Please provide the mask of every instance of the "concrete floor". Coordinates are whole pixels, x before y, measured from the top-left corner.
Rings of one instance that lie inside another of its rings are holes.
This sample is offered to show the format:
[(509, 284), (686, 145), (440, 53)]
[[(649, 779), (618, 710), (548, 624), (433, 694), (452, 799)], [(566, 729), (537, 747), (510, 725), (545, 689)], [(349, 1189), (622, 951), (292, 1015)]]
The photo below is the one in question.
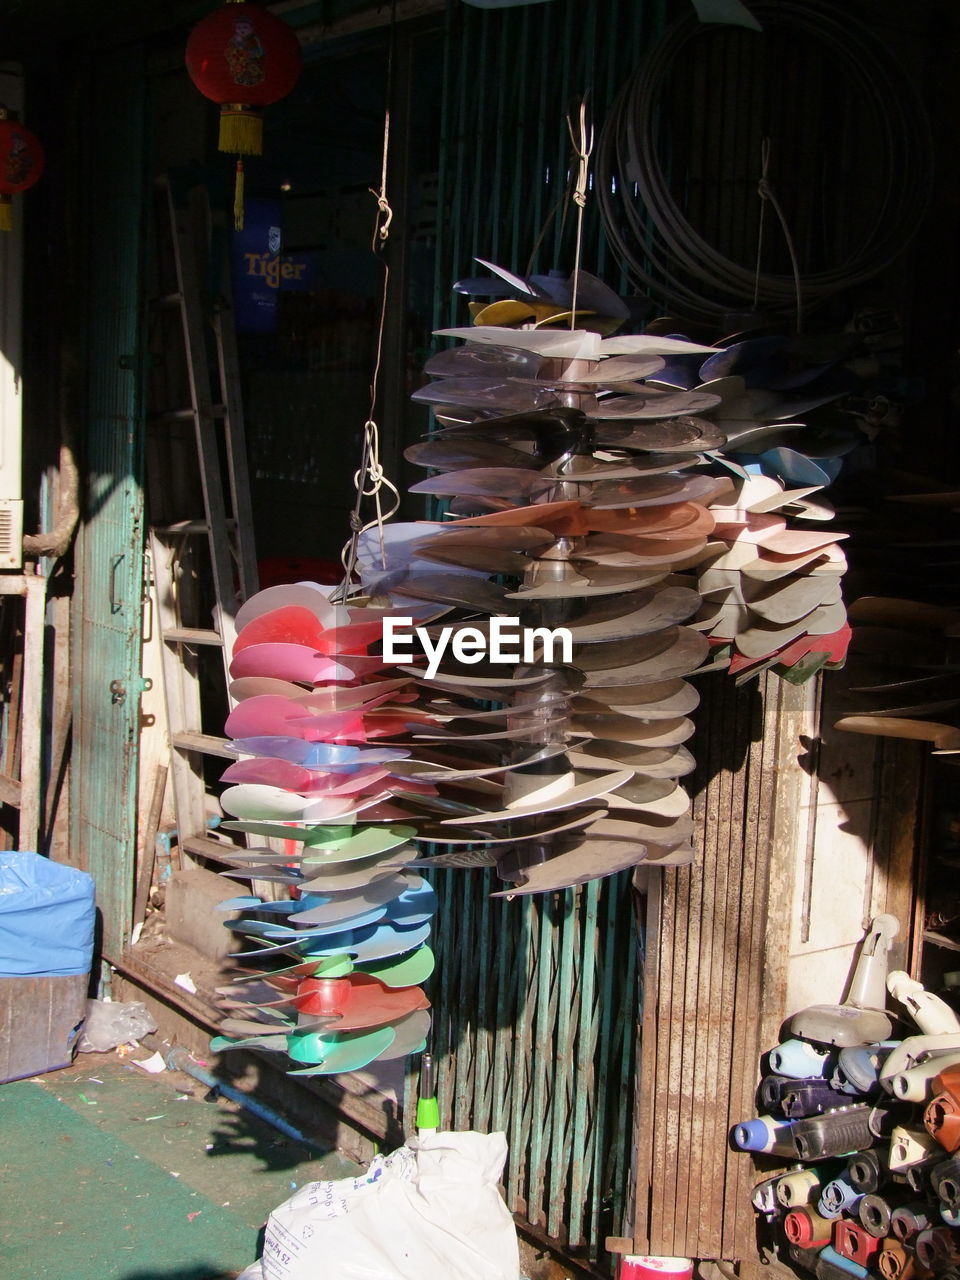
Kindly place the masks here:
[(214, 1280), (237, 1273), (258, 1256), (258, 1237), (270, 1211), (307, 1181), (348, 1176), (361, 1167), (338, 1152), (320, 1153), (298, 1145), (226, 1099), (207, 1100), (207, 1088), (180, 1071), (150, 1075), (131, 1063), (150, 1055), (143, 1046), (124, 1059), (114, 1054), (79, 1054), (71, 1068), (0, 1086), (0, 1241), (4, 1280)]

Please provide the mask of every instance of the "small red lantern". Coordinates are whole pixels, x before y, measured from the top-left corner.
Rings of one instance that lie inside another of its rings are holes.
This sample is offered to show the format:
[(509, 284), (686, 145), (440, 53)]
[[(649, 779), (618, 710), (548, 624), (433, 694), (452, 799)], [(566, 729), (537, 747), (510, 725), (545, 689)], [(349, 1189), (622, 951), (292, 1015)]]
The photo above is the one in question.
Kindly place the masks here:
[(224, 6), (201, 21), (188, 38), (185, 63), (191, 79), (203, 95), (221, 105), (219, 150), (237, 155), (237, 182), (234, 213), (237, 230), (243, 225), (243, 155), (262, 155), (262, 117), (258, 109), (277, 101), (292, 90), (301, 72), (302, 56), (297, 38), (291, 27), (260, 6), (244, 0), (228, 0)]
[(31, 188), (41, 175), (44, 165), (44, 151), (36, 135), (19, 122), (15, 113), (0, 105), (0, 231), (12, 231), (12, 194)]

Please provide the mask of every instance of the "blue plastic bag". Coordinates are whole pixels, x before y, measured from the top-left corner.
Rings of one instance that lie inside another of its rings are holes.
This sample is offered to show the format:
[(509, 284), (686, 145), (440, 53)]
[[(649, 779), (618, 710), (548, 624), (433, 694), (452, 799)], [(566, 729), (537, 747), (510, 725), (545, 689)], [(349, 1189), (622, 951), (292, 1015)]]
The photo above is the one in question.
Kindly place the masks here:
[(93, 950), (95, 917), (95, 883), (92, 876), (75, 868), (51, 861), (32, 851), (0, 852), (0, 977), (48, 977), (86, 974), (90, 971)]

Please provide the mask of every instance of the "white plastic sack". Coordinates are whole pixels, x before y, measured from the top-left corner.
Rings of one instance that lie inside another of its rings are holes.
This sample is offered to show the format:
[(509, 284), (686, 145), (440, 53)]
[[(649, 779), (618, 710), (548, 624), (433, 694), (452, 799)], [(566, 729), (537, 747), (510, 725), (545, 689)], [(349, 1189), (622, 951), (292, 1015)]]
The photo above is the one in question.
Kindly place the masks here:
[(262, 1258), (242, 1273), (238, 1280), (453, 1280), (518, 1280), (520, 1269), (515, 1225), (497, 1187), (508, 1151), (503, 1133), (439, 1132), (411, 1139), (408, 1145), (385, 1157), (375, 1157), (364, 1174), (351, 1179), (313, 1183), (301, 1189), (269, 1215)]

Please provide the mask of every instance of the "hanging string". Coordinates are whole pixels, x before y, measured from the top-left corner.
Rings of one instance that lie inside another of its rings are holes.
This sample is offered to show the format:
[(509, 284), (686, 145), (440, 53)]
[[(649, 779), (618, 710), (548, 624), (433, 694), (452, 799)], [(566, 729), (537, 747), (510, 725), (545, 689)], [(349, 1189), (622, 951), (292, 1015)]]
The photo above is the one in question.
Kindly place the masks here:
[(579, 105), (578, 127), (576, 131), (569, 114), (566, 119), (578, 167), (572, 198), (577, 207), (577, 220), (570, 325), (572, 331), (576, 326), (577, 301), (582, 250), (584, 209), (587, 201), (589, 162), (594, 143), (594, 131), (592, 123), (588, 123), (587, 100), (584, 96)]
[[(340, 552), (345, 575), (330, 599), (342, 601), (352, 592), (360, 538), (370, 529), (378, 529), (381, 564), (386, 565), (386, 550), (383, 526), (400, 508), (400, 492), (385, 474), (379, 458), (379, 428), (375, 418), (385, 332), (390, 271), (382, 255), (388, 241), (393, 215), (387, 192), (387, 182), (390, 135), (390, 104), (393, 94), (393, 72), (396, 35), (396, 0), (392, 0), (385, 91), (385, 103), (380, 189), (367, 188), (377, 201), (377, 210), (370, 249), (381, 263), (383, 274), (374, 364), (369, 390), (369, 414), (363, 428), (363, 445), (360, 466), (354, 475), (356, 498), (349, 519), (351, 537)], [(374, 517), (365, 523), (361, 515), (365, 499), (374, 503)], [(390, 509), (384, 512), (381, 497), (384, 488), (392, 495)]]
[(760, 207), (753, 301), (753, 311), (758, 309), (761, 281), (761, 269), (766, 207), (769, 202), (779, 220), (791, 261), (794, 281), (795, 297), (796, 332), (801, 333), (803, 318), (803, 300), (799, 264), (793, 239), (783, 211), (774, 194), (768, 178), (771, 146), (769, 137), (762, 139), (761, 150), (761, 174), (758, 184), (758, 193), (761, 202)]
[[(379, 458), (379, 428), (374, 416), (378, 397), (387, 309), (389, 268), (382, 257), (383, 276), (374, 365), (370, 385), (370, 406), (368, 418), (364, 424), (363, 447), (360, 466), (354, 475), (356, 498), (349, 520), (352, 535), (340, 553), (345, 575), (331, 599), (344, 601), (351, 590), (361, 536), (370, 529), (378, 529), (381, 564), (386, 565), (386, 553), (383, 526), (400, 508), (400, 495), (398, 489), (386, 476)], [(393, 214), (387, 195), (387, 167), (388, 163), (390, 114), (385, 112), (380, 190), (369, 189), (378, 204), (371, 245), (372, 251), (379, 256), (388, 241)], [(371, 499), (374, 504), (374, 517), (365, 523), (361, 514), (364, 502)], [(383, 488), (393, 494), (389, 511), (383, 511), (381, 496)]]

